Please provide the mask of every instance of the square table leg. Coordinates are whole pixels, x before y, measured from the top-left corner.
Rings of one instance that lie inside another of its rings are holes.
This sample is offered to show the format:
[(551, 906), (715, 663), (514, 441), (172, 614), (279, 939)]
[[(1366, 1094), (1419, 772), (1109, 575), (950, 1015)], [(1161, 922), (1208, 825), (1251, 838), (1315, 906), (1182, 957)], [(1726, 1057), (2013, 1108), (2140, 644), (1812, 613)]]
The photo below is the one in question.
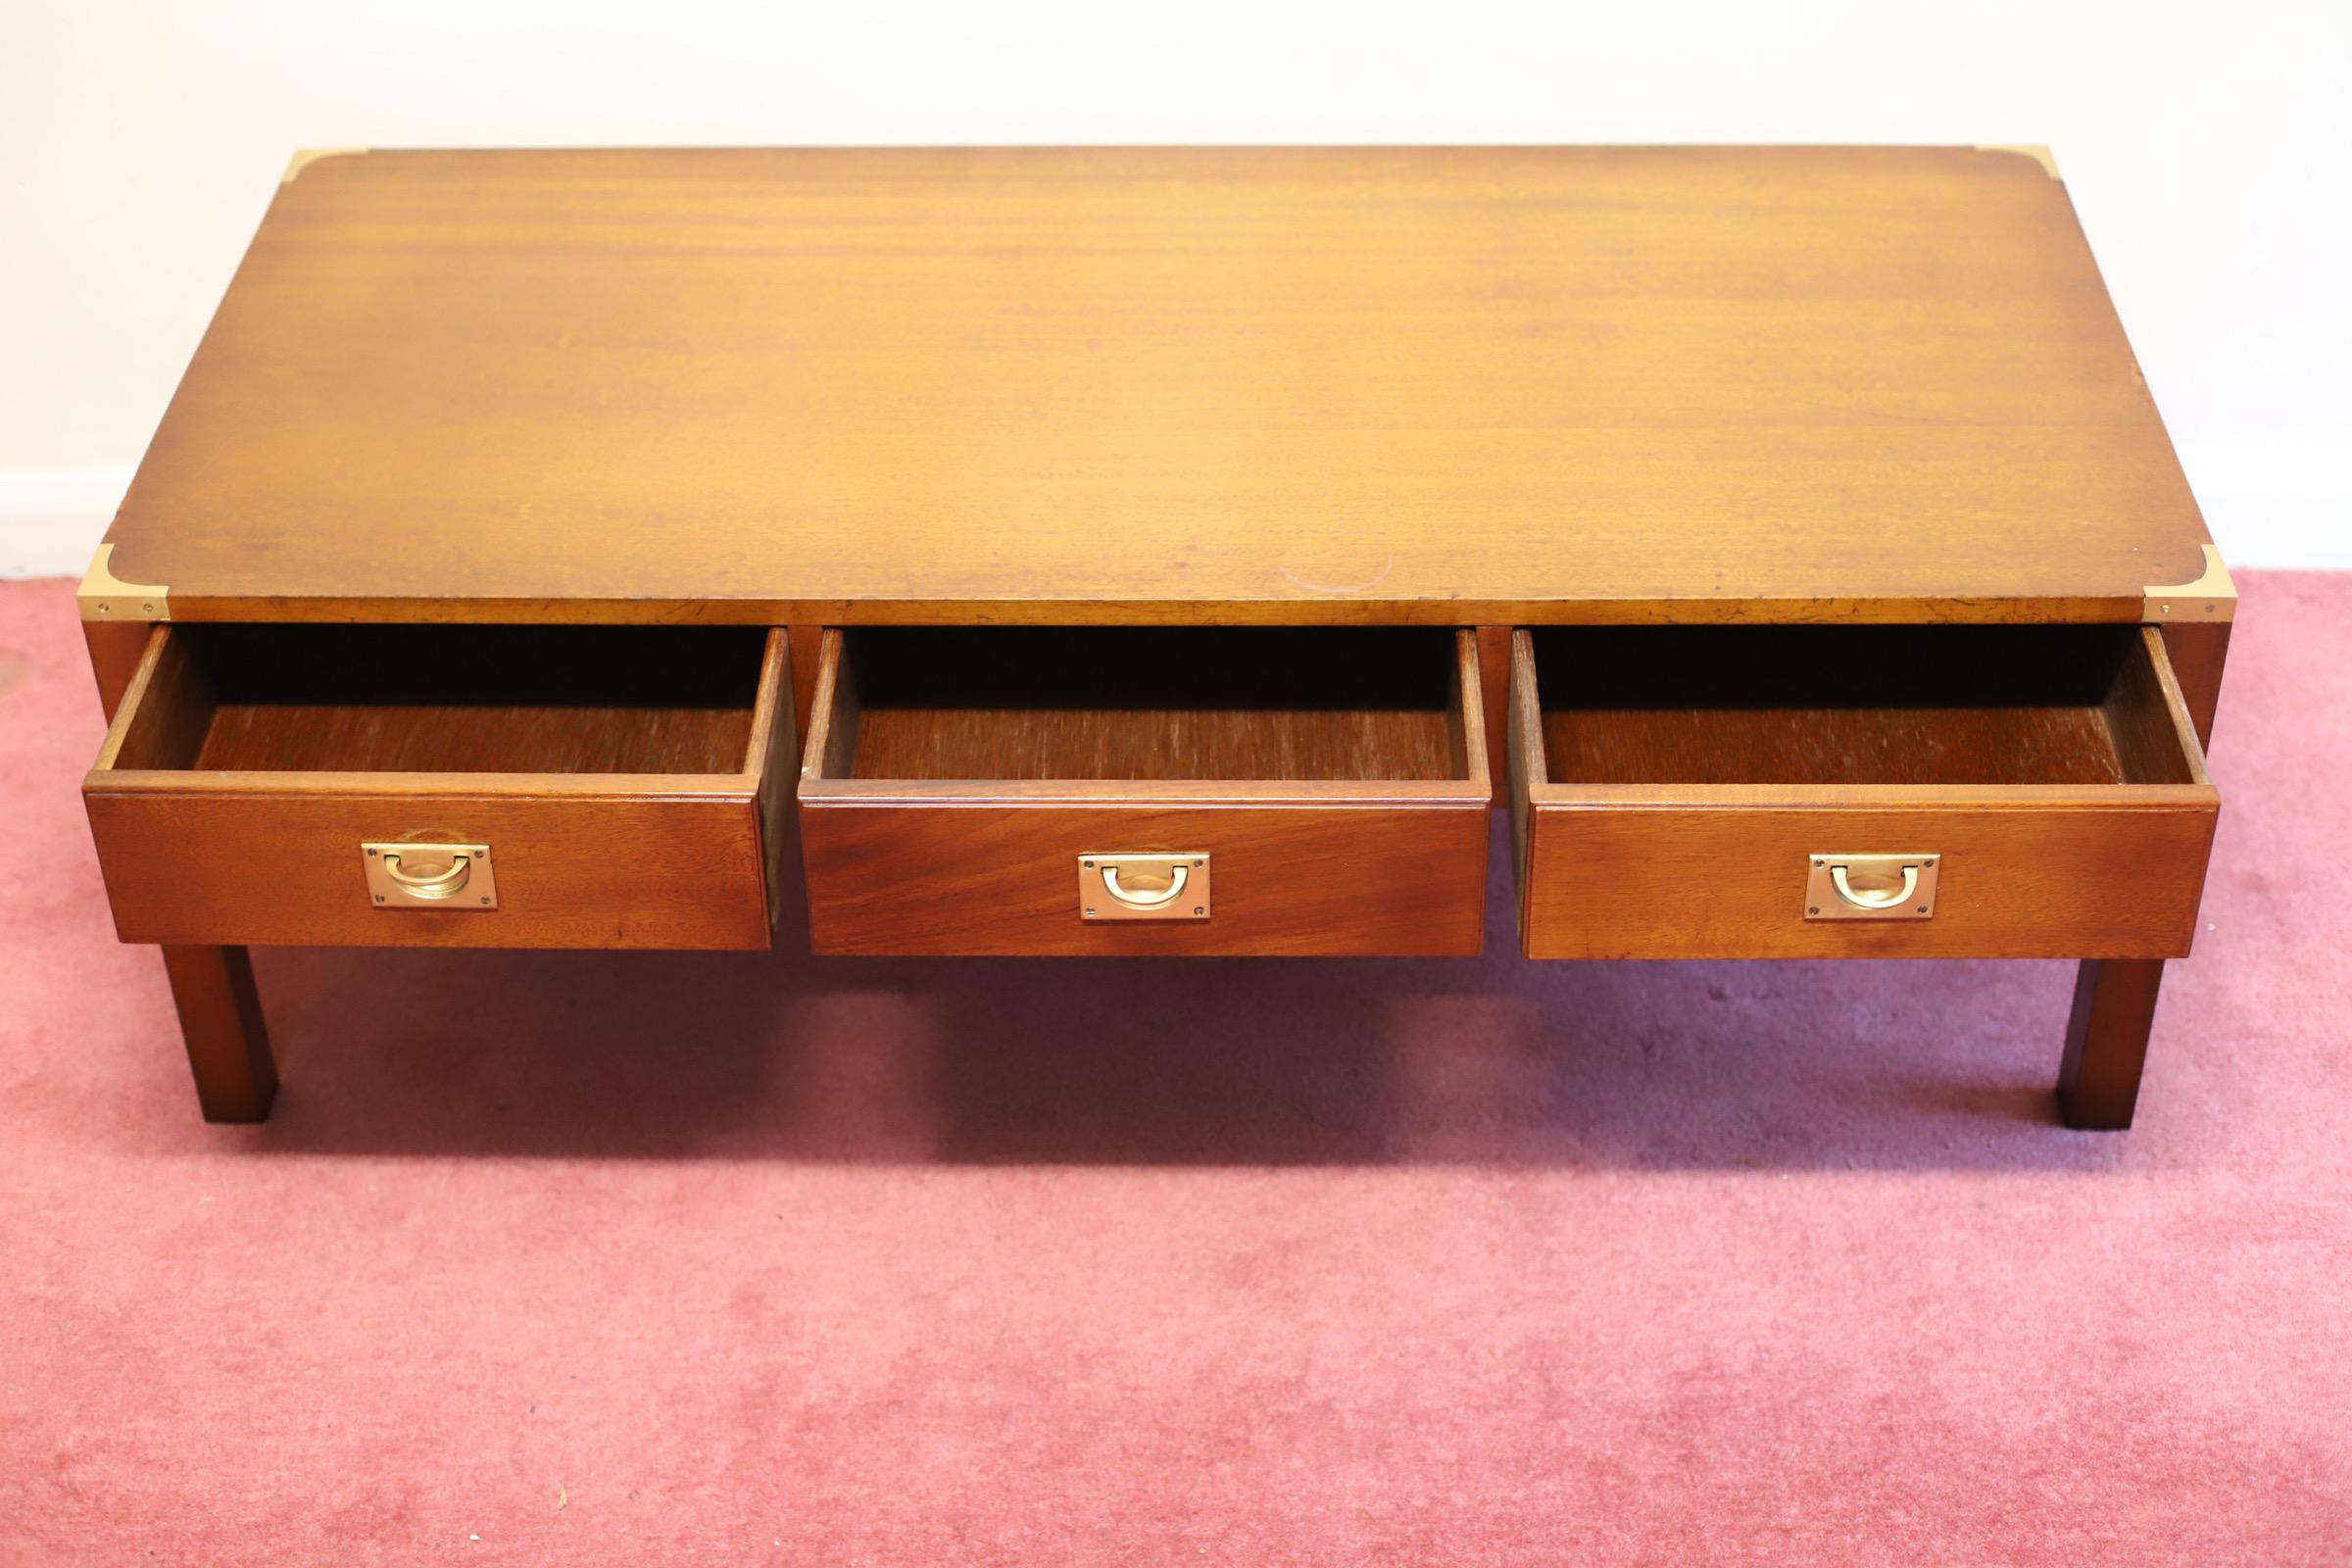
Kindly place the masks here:
[(2131, 1127), (2163, 972), (2163, 959), (2147, 960), (2086, 960), (2080, 967), (2057, 1090), (2062, 1117), (2068, 1127), (2086, 1130), (2122, 1130)]
[(165, 947), (161, 949), (178, 1015), (204, 1119), (213, 1122), (259, 1122), (267, 1118), (278, 1084), (247, 949), (240, 947)]

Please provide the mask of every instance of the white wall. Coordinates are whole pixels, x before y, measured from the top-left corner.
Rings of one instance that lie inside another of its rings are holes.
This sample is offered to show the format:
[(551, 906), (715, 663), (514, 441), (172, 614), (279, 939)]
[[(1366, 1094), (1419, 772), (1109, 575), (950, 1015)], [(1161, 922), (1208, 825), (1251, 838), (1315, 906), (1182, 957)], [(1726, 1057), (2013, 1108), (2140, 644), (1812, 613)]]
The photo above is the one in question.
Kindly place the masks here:
[(410, 0), (399, 6), (337, 6), (333, 0), (0, 0), (0, 571), (80, 571), (293, 148), (305, 145), (1568, 141), (2050, 143), (2216, 534), (2234, 564), (2352, 564), (2352, 8), (2339, 0), (2240, 0), (2230, 5), (1724, 0), (1579, 5), (1225, 3), (709, 4), (672, 0)]

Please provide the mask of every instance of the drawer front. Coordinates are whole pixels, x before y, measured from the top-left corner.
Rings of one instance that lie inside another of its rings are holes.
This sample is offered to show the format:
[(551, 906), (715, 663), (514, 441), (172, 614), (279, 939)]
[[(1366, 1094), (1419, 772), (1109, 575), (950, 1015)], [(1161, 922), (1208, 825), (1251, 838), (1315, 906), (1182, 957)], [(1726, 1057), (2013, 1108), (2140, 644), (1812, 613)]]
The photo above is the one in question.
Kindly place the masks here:
[[(2216, 817), (2211, 803), (2099, 808), (2001, 803), (1781, 806), (1539, 802), (1530, 810), (1520, 872), (1523, 947), (1530, 957), (2174, 957), (2188, 954)], [(1873, 854), (1935, 857), (1936, 879), (1930, 917), (1824, 918), (1809, 914), (1808, 888), (1815, 858)]]
[[(91, 791), (86, 805), (121, 940), (139, 943), (357, 946), (732, 949), (768, 946), (766, 883), (759, 816), (751, 800), (537, 799), (426, 793), (336, 795), (266, 791), (243, 796), (172, 797)], [(484, 844), (491, 849), (497, 906), (467, 907), (464, 889), (444, 908), (378, 905), (371, 894), (361, 845), (402, 839)]]
[[(2110, 721), (2134, 767), (2165, 782), (2047, 784), (1555, 782), (1549, 775), (1535, 653), (1524, 631), (1515, 640), (1507, 741), (1523, 951), (1542, 958), (2176, 957), (2189, 953), (2219, 804), (2159, 641), (2147, 635), (2129, 652)], [(1893, 869), (1841, 902), (1830, 872), (1864, 856), (1910, 863), (1933, 883), (1896, 883)], [(1893, 901), (1893, 888), (1917, 885), (1917, 898)]]
[[(811, 947), (827, 955), (1476, 955), (1482, 946), (1492, 786), (1473, 635), (1324, 643), (1254, 634), (1246, 657), (1212, 631), (1185, 632), (1181, 649), (1157, 632), (1009, 645), (980, 637), (863, 643), (862, 661), (839, 631), (823, 637), (798, 799)], [(1044, 771), (1091, 760), (1099, 773), (1072, 778), (997, 776), (986, 769)], [(1137, 878), (1121, 900), (1102, 872), (1125, 858)], [(1200, 897), (1177, 896), (1171, 880), (1178, 857)], [(1134, 657), (1139, 648), (1186, 658), (1156, 664)], [(900, 777), (927, 767), (947, 776)]]
[[(735, 774), (477, 773), (245, 771), (156, 765), (173, 729), (197, 727), (199, 674), (166, 630), (151, 643), (83, 795), (120, 938), (137, 943), (513, 948), (748, 949), (769, 946), (771, 890), (792, 727), (783, 636), (767, 639), (743, 771)], [(363, 846), (400, 841), (486, 846), (488, 874), (429, 903), (380, 899)], [(496, 902), (486, 906), (474, 890), (487, 882)]]
[[(1072, 803), (1022, 806), (825, 800), (804, 797), (800, 817), (812, 947), (820, 954), (1029, 955), (1476, 955), (1482, 943), (1489, 816), (1485, 804), (1380, 807)], [(1089, 920), (1081, 902), (1081, 857), (1157, 852), (1203, 854), (1214, 874), (1207, 918)]]

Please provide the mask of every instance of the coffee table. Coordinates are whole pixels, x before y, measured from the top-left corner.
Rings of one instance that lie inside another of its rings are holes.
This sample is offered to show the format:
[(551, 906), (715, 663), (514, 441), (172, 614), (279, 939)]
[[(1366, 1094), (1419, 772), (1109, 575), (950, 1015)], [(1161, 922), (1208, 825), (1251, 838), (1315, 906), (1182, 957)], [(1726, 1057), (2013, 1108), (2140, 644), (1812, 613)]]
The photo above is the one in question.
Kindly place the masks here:
[(120, 936), (162, 948), (206, 1117), (259, 1120), (276, 1089), (248, 946), (759, 948), (797, 899), (818, 955), (1471, 955), (1481, 952), (1492, 808), (1510, 811), (1520, 948), (1529, 958), (2082, 958), (2057, 1089), (2070, 1126), (2129, 1125), (2165, 960), (2189, 953), (2219, 799), (2204, 764), (2235, 602), (2049, 156), (2032, 148), (343, 151), (296, 158), (189, 368), (80, 592), (109, 731), (84, 796)]

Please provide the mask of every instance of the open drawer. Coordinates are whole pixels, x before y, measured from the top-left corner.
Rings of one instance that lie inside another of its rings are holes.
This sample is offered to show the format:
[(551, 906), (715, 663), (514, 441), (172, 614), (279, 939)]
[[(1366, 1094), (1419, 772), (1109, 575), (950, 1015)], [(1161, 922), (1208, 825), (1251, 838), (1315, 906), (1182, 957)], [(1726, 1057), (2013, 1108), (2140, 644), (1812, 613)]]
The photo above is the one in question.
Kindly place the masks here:
[(1535, 957), (2171, 957), (2188, 953), (2219, 804), (2158, 633), (2135, 626), (1556, 627), (1515, 633), (1509, 745), (1523, 946)]
[(1491, 782), (1472, 634), (1438, 628), (971, 628), (826, 630), (799, 793), (812, 947), (825, 954), (1116, 955), (1471, 955), (1481, 948)]
[(83, 792), (121, 938), (149, 943), (618, 948), (758, 948), (769, 945), (771, 874), (793, 729), (784, 634), (756, 628), (365, 626), (198, 624), (162, 626), (151, 637)]

